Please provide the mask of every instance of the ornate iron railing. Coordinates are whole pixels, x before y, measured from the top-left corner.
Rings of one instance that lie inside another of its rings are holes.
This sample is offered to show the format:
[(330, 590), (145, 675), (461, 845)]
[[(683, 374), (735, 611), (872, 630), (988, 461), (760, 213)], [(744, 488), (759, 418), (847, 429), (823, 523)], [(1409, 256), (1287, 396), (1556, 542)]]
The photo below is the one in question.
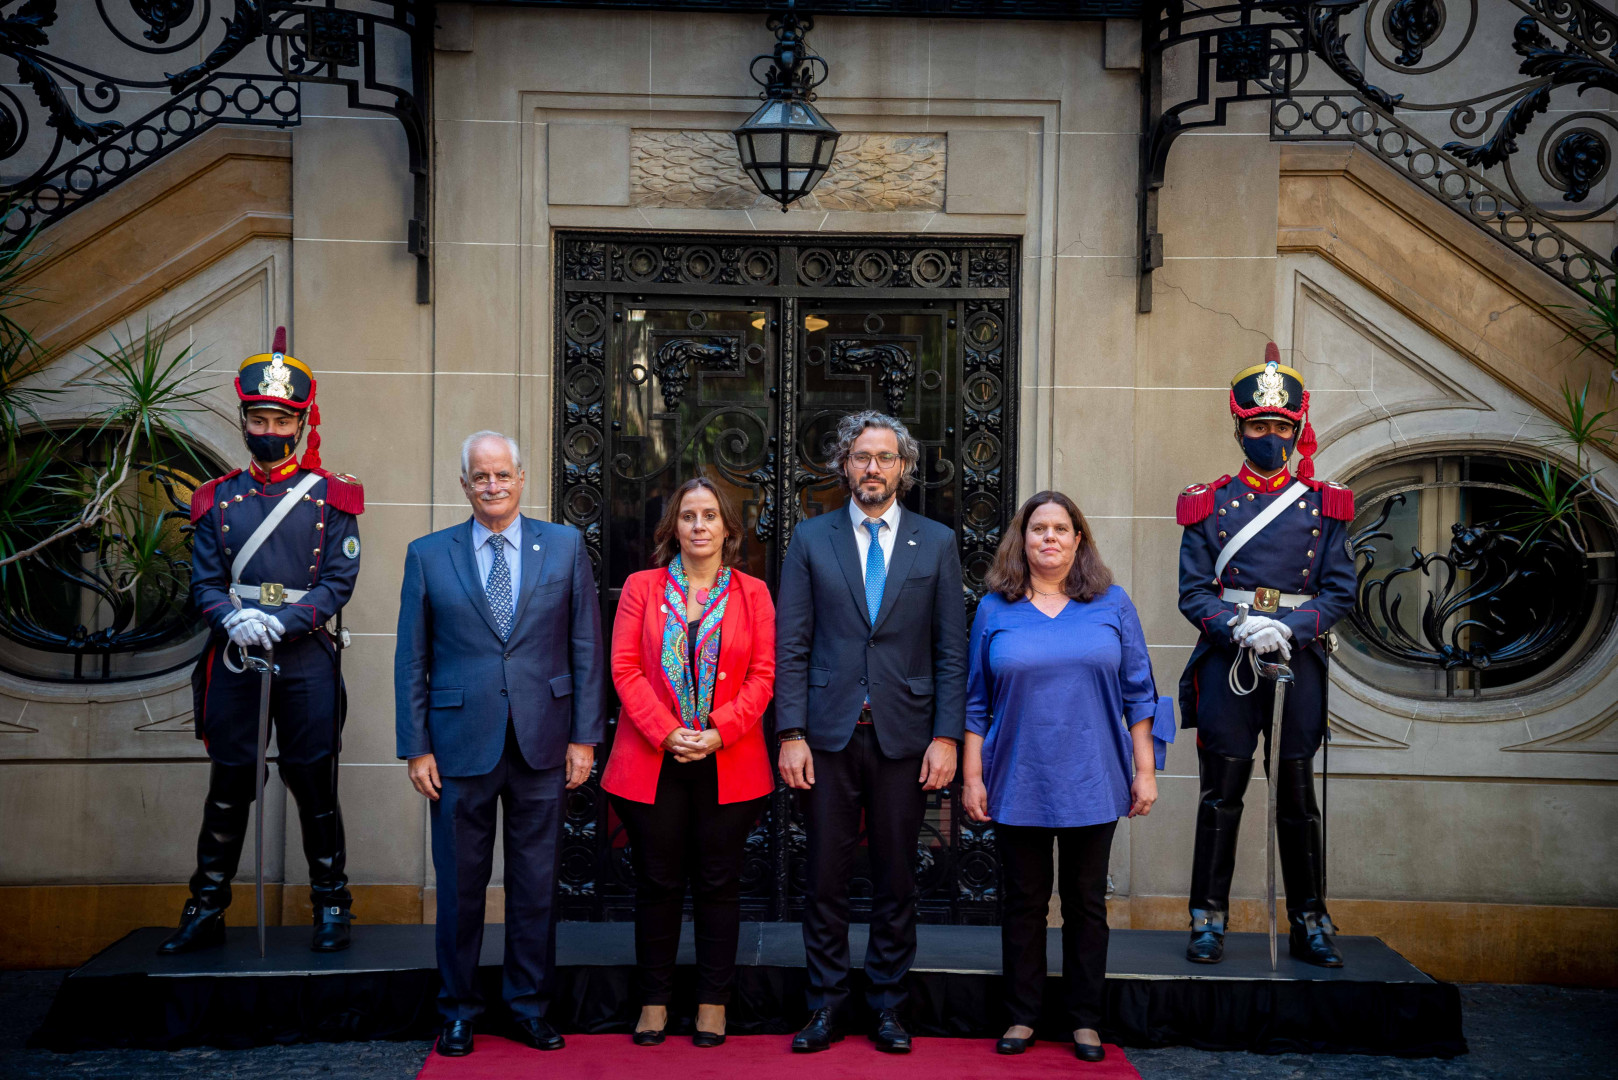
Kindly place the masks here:
[[(1173, 140), (1190, 129), (1223, 125), (1231, 103), (1270, 99), (1272, 137), (1278, 140), (1357, 142), (1402, 172), (1410, 181), (1567, 286), (1612, 286), (1618, 253), (1599, 250), (1579, 235), (1577, 224), (1603, 216), (1618, 204), (1618, 187), (1591, 201), (1610, 169), (1618, 124), (1609, 112), (1585, 103), (1588, 91), (1618, 92), (1618, 17), (1590, 0), (1321, 0), (1251, 0), (1201, 8), (1178, 0), (1147, 0), (1140, 228), (1141, 311), (1151, 310), (1150, 272), (1163, 262), (1163, 239), (1156, 229), (1156, 197)], [(1185, 64), (1194, 46), (1195, 90), (1171, 102), (1164, 97), (1163, 65)], [(1508, 45), (1519, 80), (1500, 86), (1500, 66), (1488, 52)], [(1448, 87), (1457, 77), (1473, 85), (1453, 97)]]
[[(0, 55), (11, 61), (35, 101), (0, 83), (0, 167), (11, 167), (0, 189), (10, 208), (0, 232), (13, 238), (52, 223), (221, 123), (291, 128), (302, 122), (301, 89), (309, 83), (344, 87), (349, 107), (394, 116), (404, 129), (415, 190), (406, 242), (418, 261), (418, 300), (428, 300), (428, 161), (426, 84), (430, 58), (431, 0), (234, 0), (228, 17), (216, 11), (214, 0), (93, 0), (76, 0), (72, 39), (60, 35), (58, 0), (20, 0), (0, 7)], [(177, 71), (167, 70), (169, 60), (211, 44), (201, 62)], [(84, 63), (84, 56), (128, 58), (119, 70), (103, 71)], [(135, 108), (142, 95), (163, 95), (161, 102), (143, 113)], [(402, 68), (398, 81), (386, 71)]]

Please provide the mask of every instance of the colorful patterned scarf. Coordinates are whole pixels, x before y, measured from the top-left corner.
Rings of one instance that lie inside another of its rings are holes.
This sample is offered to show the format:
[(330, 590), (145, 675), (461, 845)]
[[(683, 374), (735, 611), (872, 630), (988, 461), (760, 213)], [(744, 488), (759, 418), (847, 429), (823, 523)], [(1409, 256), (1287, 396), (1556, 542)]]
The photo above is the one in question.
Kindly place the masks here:
[(693, 686), (686, 615), (689, 582), (678, 554), (667, 567), (664, 595), (665, 622), (662, 640), (661, 666), (677, 701), (680, 723), (692, 731), (702, 731), (707, 727), (712, 705), (720, 643), (720, 627), (726, 607), (731, 573), (728, 567), (721, 568), (698, 622), (697, 637), (697, 669)]

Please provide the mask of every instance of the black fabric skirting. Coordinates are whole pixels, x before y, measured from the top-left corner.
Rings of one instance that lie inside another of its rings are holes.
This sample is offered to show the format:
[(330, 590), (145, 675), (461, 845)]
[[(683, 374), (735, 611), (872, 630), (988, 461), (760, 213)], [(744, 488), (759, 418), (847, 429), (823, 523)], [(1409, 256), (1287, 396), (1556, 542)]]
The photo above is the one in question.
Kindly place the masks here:
[[(316, 1041), (432, 1039), (441, 1025), (435, 1003), (439, 977), (431, 967), (271, 974), (238, 971), (176, 976), (112, 970), (94, 960), (67, 979), (31, 1045), (63, 1051), (115, 1047), (170, 1049), (203, 1044), (226, 1049)], [(1465, 1053), (1458, 989), (1422, 976), (1409, 981), (1271, 978), (1265, 963), (1264, 977), (1223, 977), (1108, 976), (1103, 1039), (1125, 1046), (1183, 1045), (1203, 1049), (1277, 1053), (1318, 1052), (1447, 1057)], [(906, 1023), (916, 1035), (996, 1039), (1007, 1024), (998, 972), (930, 969), (910, 972)], [(549, 1017), (562, 1032), (628, 1033), (638, 1013), (632, 963), (561, 964)], [(788, 1034), (805, 1022), (806, 973), (800, 965), (741, 964), (727, 1025), (731, 1034)], [(479, 970), (488, 1010), (478, 1029), (498, 1033), (506, 1021), (499, 1000), (499, 968), (487, 965)], [(671, 1032), (690, 1031), (691, 1014), (679, 1015), (680, 1003), (695, 1001), (695, 969), (685, 963), (677, 968)], [(1060, 995), (1052, 975), (1039, 1037), (1063, 1040), (1058, 1010)], [(858, 1010), (846, 1019), (851, 1035), (866, 1030), (871, 1018)], [(852, 1001), (862, 1002), (862, 975), (854, 971)]]

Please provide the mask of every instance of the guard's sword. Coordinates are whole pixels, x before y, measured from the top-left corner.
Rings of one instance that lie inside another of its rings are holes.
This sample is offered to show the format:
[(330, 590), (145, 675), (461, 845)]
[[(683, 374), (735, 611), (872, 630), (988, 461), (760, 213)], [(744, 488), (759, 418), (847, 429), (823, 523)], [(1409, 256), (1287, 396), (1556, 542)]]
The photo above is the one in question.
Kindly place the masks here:
[(242, 649), (244, 663), (250, 668), (259, 672), (261, 677), (260, 701), (258, 718), (255, 781), (255, 895), (257, 915), (257, 937), (260, 959), (266, 956), (266, 942), (264, 888), (264, 798), (267, 775), (267, 750), (271, 696), (271, 680), (276, 668), (273, 662), (273, 647), (265, 647), (263, 657), (255, 656)]
[(1275, 872), (1277, 833), (1277, 800), (1278, 786), (1276, 765), (1279, 757), (1278, 741), (1282, 731), (1285, 701), (1288, 688), (1294, 680), (1294, 674), (1286, 663), (1270, 663), (1257, 656), (1257, 670), (1261, 676), (1275, 681), (1274, 700), (1266, 741), (1267, 813), (1266, 836), (1266, 890), (1270, 965), (1273, 973), (1277, 965), (1276, 880)]

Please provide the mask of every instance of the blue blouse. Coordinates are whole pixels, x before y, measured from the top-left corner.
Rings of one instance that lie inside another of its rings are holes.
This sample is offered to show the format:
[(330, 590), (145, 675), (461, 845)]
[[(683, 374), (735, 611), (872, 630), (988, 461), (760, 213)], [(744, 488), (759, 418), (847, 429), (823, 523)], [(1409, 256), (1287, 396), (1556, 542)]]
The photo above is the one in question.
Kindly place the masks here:
[(1115, 820), (1127, 814), (1132, 803), (1133, 749), (1129, 726), (1151, 719), (1157, 769), (1163, 768), (1166, 745), (1176, 733), (1172, 697), (1157, 695), (1148, 651), (1136, 611), (1124, 588), (1116, 585), (1087, 603), (1070, 600), (1056, 616), (1047, 616), (1027, 600), (1009, 602), (991, 593), (978, 606), (972, 629), (965, 729), (984, 737), (982, 755), (990, 818), (1002, 824), (1047, 827), (1079, 827)]

